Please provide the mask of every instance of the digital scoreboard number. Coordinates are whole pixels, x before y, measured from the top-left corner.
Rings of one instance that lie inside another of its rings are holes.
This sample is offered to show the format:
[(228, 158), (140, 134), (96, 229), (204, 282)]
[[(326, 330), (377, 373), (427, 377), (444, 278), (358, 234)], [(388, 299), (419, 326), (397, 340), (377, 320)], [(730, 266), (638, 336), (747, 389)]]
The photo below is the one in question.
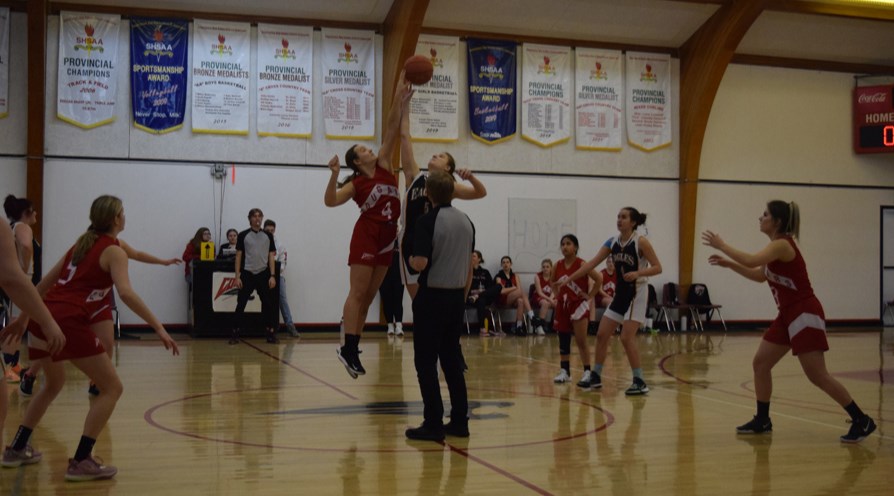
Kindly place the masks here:
[(859, 154), (872, 153), (894, 153), (894, 84), (889, 85), (856, 87), (854, 91), (853, 107), (854, 111), (854, 151)]

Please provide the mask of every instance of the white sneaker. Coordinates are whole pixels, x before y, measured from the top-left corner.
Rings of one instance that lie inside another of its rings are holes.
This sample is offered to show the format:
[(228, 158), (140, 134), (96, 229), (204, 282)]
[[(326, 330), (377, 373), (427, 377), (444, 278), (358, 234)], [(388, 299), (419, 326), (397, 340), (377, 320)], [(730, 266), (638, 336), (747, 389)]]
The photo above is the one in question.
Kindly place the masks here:
[(389, 335), (390, 336), (395, 334), (395, 327), (393, 323), (388, 323), (387, 326), (387, 335)]
[(590, 387), (591, 374), (591, 370), (585, 370), (583, 375), (581, 379), (577, 384), (578, 387), (589, 389)]
[(538, 325), (535, 330), (536, 335), (539, 336), (544, 336), (545, 334), (545, 332), (542, 326)]
[(399, 337), (400, 337), (404, 336), (404, 332), (402, 328), (402, 323), (398, 321), (395, 325), (395, 335)]
[(571, 381), (572, 379), (571, 377), (565, 369), (561, 369), (559, 374), (554, 377), (554, 383), (563, 384)]

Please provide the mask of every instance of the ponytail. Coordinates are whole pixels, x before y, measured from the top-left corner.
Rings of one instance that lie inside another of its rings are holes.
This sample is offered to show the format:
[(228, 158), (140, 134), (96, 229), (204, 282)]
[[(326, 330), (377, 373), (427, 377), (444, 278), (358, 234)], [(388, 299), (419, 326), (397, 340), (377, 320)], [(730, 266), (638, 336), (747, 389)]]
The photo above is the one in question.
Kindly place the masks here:
[(77, 240), (75, 244), (71, 262), (75, 267), (82, 260), (93, 246), (100, 235), (94, 230), (92, 224)]
[(98, 239), (100, 234), (104, 234), (110, 231), (114, 226), (115, 220), (119, 214), (123, 211), (123, 203), (119, 198), (109, 195), (104, 195), (95, 199), (91, 205), (90, 214), (91, 223), (86, 232), (79, 237), (75, 244), (71, 262), (75, 267), (85, 257)]
[(790, 202), (786, 202), (779, 200), (772, 200), (767, 205), (767, 210), (771, 216), (778, 222), (778, 233), (789, 235), (795, 238), (799, 238), (800, 218), (799, 206), (794, 201)]

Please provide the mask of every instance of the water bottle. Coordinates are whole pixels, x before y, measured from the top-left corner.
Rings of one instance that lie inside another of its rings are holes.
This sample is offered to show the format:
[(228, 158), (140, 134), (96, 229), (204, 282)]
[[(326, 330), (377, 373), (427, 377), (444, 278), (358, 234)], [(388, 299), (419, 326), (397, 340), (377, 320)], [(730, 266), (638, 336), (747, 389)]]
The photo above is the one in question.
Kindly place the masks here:
[(687, 331), (688, 329), (687, 317), (685, 315), (680, 317), (680, 325), (681, 331)]

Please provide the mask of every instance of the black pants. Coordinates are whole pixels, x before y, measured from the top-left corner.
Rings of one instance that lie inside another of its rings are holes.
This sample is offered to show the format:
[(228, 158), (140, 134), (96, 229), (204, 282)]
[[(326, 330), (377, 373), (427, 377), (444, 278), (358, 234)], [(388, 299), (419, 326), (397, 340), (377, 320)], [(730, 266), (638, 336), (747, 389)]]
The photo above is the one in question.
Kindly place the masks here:
[(401, 261), (399, 252), (395, 250), (391, 265), (379, 290), (379, 294), (382, 302), (384, 316), (386, 323), (402, 322), (403, 316), (403, 298), (404, 288), (400, 273), (400, 265)]
[[(502, 286), (495, 284), (479, 294), (475, 304), (477, 311), (479, 327), (483, 328), (485, 319), (487, 316), (486, 308), (495, 302), (499, 297), (502, 287)], [(493, 321), (490, 324), (492, 329), (496, 325)]]
[(253, 274), (243, 270), (240, 275), (242, 286), (237, 295), (237, 305), (235, 311), (236, 316), (235, 321), (237, 328), (245, 328), (248, 321), (244, 315), (244, 310), (252, 292), (256, 290), (261, 300), (263, 320), (268, 330), (275, 330), (278, 326), (278, 317), (276, 314), (277, 309), (274, 300), (274, 292), (269, 286), (269, 280), (271, 276), (269, 270), (265, 270), (257, 274)]
[(413, 302), (414, 322), (414, 332), (413, 336), (415, 357), (414, 361), (424, 405), (424, 425), (437, 428), (443, 424), (444, 408), (441, 395), (437, 369), (439, 359), (448, 388), (451, 405), (451, 421), (461, 424), (466, 423), (468, 418), (468, 399), (459, 340), (464, 311), (464, 289), (437, 289), (421, 287)]

